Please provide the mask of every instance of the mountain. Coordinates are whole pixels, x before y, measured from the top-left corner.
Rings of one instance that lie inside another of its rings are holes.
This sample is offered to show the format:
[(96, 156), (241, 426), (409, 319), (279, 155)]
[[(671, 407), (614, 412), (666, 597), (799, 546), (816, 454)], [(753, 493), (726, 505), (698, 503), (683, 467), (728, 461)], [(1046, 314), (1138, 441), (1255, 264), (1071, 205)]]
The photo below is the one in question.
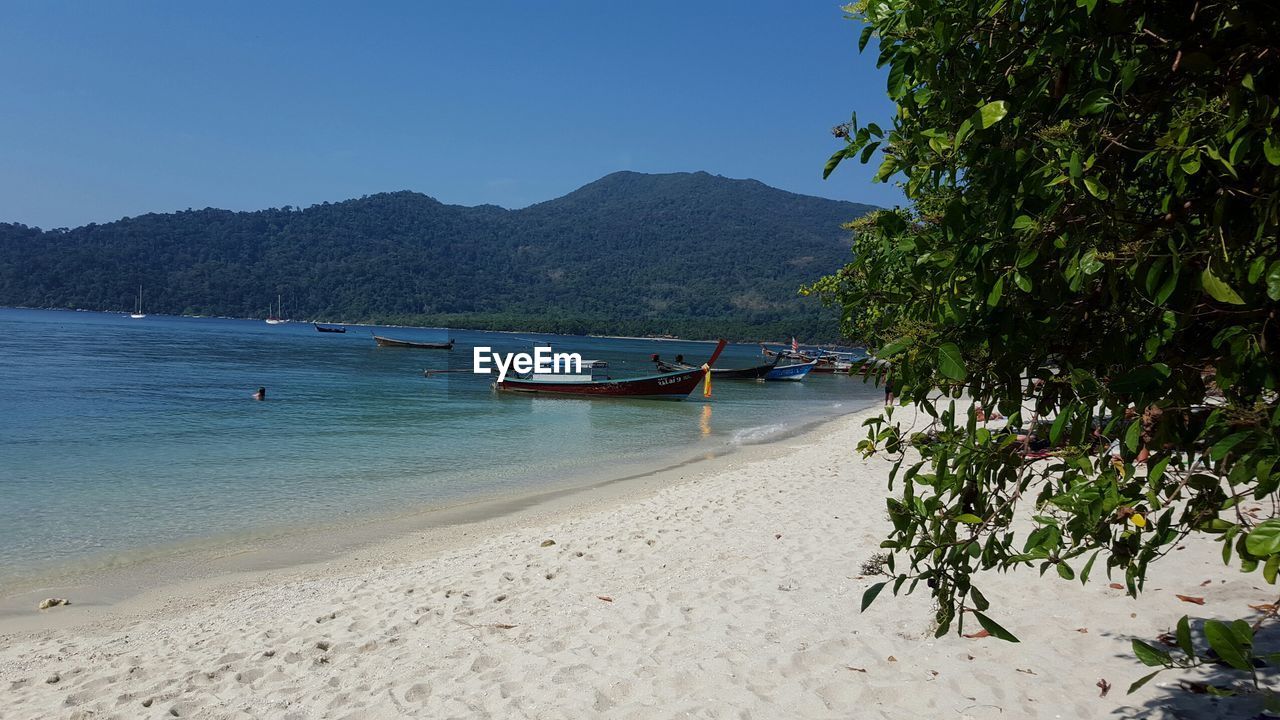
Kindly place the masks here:
[(688, 337), (780, 338), (794, 335), (814, 342), (836, 337), (835, 313), (796, 293), (798, 287), (846, 263), (850, 238), (840, 225), (872, 210), (872, 206), (793, 194), (760, 183), (698, 173), (648, 174), (618, 171), (557, 199), (517, 210), (447, 205), (420, 193), (401, 191), (308, 207), (241, 212), (213, 209), (147, 215), (77, 228), (46, 231), (17, 224), (0, 224), (0, 305), (122, 310), (132, 307), (139, 282), (146, 285), (146, 311), (153, 313), (264, 317), (278, 294), (283, 294), (286, 315), (293, 318), (602, 334), (675, 334)]

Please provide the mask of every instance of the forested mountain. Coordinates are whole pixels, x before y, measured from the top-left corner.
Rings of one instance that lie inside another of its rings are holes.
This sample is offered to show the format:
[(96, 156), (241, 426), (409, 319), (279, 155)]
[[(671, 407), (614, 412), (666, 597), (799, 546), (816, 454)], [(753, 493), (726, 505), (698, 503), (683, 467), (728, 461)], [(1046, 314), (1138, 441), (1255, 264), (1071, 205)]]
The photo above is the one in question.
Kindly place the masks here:
[(871, 206), (793, 194), (750, 180), (733, 180), (700, 172), (653, 175), (619, 171), (560, 198), (519, 210), (448, 205), (414, 192), (385, 193), (337, 203), (246, 212), (211, 209), (147, 215), (73, 229), (44, 231), (15, 224), (0, 224), (0, 305), (121, 310), (131, 309), (139, 282), (146, 285), (146, 311), (156, 313), (263, 317), (280, 293), (289, 318), (355, 322), (371, 321), (478, 328), (616, 334), (674, 334), (691, 337), (774, 338), (795, 335), (813, 341), (835, 337), (835, 316), (812, 299), (797, 297), (797, 287), (848, 261), (850, 240), (842, 224), (872, 210)]

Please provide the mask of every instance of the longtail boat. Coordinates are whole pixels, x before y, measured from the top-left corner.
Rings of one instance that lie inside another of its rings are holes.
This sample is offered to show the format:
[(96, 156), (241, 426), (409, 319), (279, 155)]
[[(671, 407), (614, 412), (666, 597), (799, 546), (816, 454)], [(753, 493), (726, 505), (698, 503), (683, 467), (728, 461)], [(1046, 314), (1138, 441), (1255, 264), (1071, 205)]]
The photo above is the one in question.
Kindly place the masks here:
[(797, 381), (804, 380), (807, 375), (817, 367), (819, 361), (815, 360), (805, 363), (800, 363), (785, 365), (780, 365), (770, 370), (764, 377), (764, 381)]
[[(528, 374), (521, 377), (509, 377), (493, 384), (496, 390), (551, 395), (641, 399), (684, 400), (707, 374), (707, 369), (698, 367), (644, 377), (620, 379), (595, 379), (589, 374), (576, 375)], [(706, 366), (712, 366), (726, 345), (726, 340), (721, 339)]]
[(316, 323), (312, 323), (317, 331), (324, 333), (346, 333), (347, 329), (344, 327), (327, 326)]
[(450, 339), (447, 343), (429, 343), (400, 340), (374, 335), (373, 337), (379, 347), (413, 348), (416, 349), (428, 349), (451, 350), (454, 345), (454, 340)]
[(852, 369), (856, 357), (853, 353), (830, 351), (807, 352), (796, 349), (773, 350), (761, 344), (762, 354), (766, 357), (780, 357), (797, 360), (804, 362), (817, 361), (812, 373), (849, 373)]
[[(783, 358), (777, 355), (772, 363), (743, 368), (712, 368), (711, 372), (713, 379), (749, 379), (756, 380), (763, 379)], [(696, 367), (685, 362), (682, 355), (677, 355), (674, 362), (663, 361), (658, 354), (653, 354), (650, 359), (661, 372), (675, 372), (692, 369)]]

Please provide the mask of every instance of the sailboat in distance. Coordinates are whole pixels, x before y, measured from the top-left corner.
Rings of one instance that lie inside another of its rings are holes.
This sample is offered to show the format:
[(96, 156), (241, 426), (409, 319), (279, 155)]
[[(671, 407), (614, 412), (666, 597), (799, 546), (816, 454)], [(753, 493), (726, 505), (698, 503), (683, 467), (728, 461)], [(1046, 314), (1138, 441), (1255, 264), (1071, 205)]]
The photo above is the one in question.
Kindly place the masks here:
[(283, 319), (282, 300), (281, 295), (278, 295), (278, 303), (279, 308), (277, 312), (274, 308), (269, 314), (265, 323), (274, 325), (278, 324), (282, 324), (287, 321)]
[(130, 317), (134, 319), (141, 319), (146, 317), (146, 314), (142, 312), (142, 305), (143, 287), (140, 283), (139, 287), (136, 308), (135, 312), (131, 313)]

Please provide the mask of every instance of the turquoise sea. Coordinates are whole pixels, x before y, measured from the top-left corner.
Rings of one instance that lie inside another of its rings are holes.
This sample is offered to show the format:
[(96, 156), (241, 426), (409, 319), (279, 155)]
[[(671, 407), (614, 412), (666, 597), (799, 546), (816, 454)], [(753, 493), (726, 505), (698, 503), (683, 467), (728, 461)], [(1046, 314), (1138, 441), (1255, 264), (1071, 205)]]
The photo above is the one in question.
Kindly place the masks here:
[[(876, 389), (850, 377), (812, 376), (804, 383), (715, 382), (710, 401), (698, 390), (685, 402), (549, 399), (494, 393), (487, 378), (461, 373), (425, 378), (422, 369), (469, 366), (473, 345), (528, 352), (536, 342), (609, 363), (614, 378), (652, 374), (651, 353), (703, 361), (714, 346), (708, 343), (352, 326), (346, 334), (323, 334), (300, 322), (272, 326), (258, 320), (128, 316), (93, 312), (0, 309), (0, 583), (69, 566), (89, 567), (200, 540), (281, 532), (318, 523), (369, 519), (404, 510), (608, 479), (776, 438), (807, 424), (864, 407), (880, 397)], [(376, 348), (370, 332), (409, 339), (458, 341), (454, 352)], [(740, 367), (761, 362), (758, 346), (729, 346), (719, 364)], [(250, 398), (260, 385), (269, 391), (265, 403)]]

